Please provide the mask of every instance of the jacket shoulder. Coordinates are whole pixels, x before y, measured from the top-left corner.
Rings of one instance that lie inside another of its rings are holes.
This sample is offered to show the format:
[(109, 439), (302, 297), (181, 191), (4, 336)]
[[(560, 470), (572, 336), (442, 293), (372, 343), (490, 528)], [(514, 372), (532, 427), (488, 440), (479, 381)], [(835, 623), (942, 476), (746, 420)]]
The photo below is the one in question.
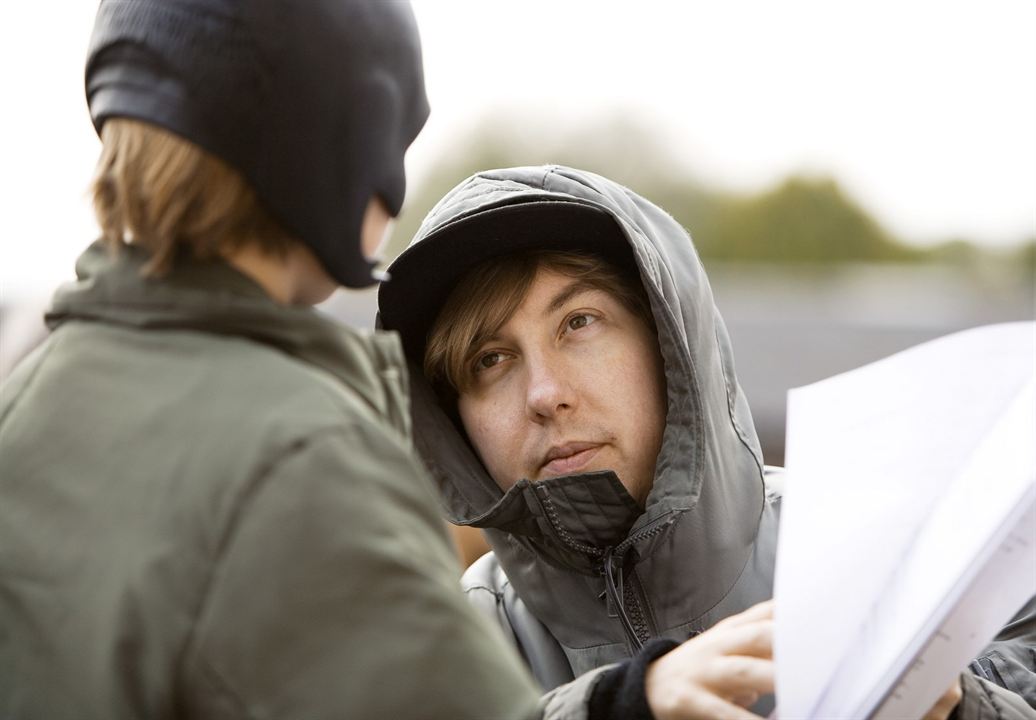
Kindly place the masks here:
[(1033, 720), (1036, 716), (1036, 711), (1020, 696), (994, 683), (967, 672), (961, 674), (962, 699), (955, 711), (954, 717), (964, 720)]
[(462, 576), (461, 585), (470, 603), (482, 614), (503, 630), (505, 636), (519, 652), (533, 676), (544, 690), (551, 690), (572, 680), (574, 676), (571, 666), (560, 644), (547, 629), (529, 610), (525, 604), (518, 596), (494, 552), (489, 552), (474, 562)]
[[(969, 668), (972, 674), (983, 681), (987, 695), (997, 692), (1019, 698), (1030, 706), (1031, 716), (1036, 718), (1036, 634), (1036, 596), (1029, 599), (978, 657), (970, 663)], [(970, 720), (970, 716), (961, 714), (961, 720)]]

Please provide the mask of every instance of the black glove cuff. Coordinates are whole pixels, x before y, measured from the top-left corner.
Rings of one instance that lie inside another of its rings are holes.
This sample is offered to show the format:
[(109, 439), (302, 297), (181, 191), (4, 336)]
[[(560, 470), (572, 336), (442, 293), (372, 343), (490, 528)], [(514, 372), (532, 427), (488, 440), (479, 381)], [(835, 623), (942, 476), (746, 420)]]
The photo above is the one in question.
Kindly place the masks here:
[(653, 720), (653, 716), (649, 707), (645, 692), (645, 674), (650, 663), (678, 646), (678, 642), (659, 638), (649, 642), (632, 658), (603, 673), (595, 684), (589, 701), (588, 714), (589, 720)]

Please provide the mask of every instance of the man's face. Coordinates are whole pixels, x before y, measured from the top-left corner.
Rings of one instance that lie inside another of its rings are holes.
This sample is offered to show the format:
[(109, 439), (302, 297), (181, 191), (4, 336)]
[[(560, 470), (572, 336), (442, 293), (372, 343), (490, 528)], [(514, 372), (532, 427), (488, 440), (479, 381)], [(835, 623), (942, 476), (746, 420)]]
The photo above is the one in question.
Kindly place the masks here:
[(505, 490), (523, 477), (533, 480), (597, 470), (613, 470), (633, 497), (642, 503), (650, 490), (665, 423), (666, 401), (664, 377), (655, 334), (645, 323), (608, 292), (579, 285), (574, 279), (541, 267), (517, 312), (473, 355), (471, 388), (459, 394), (458, 408), (466, 432), (493, 479)]

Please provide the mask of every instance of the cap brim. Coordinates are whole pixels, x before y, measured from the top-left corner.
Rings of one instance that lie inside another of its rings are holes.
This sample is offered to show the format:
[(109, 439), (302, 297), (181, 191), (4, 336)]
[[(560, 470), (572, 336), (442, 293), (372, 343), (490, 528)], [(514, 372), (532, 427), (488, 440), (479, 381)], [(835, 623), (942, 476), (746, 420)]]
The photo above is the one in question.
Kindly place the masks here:
[(598, 207), (572, 201), (536, 200), (489, 208), (451, 222), (404, 251), (388, 268), (389, 279), (379, 287), (380, 327), (400, 332), (407, 357), (418, 364), (422, 362), (428, 331), (455, 285), (469, 269), (486, 260), (527, 250), (591, 251), (621, 268), (630, 267), (634, 260), (630, 248), (614, 217)]

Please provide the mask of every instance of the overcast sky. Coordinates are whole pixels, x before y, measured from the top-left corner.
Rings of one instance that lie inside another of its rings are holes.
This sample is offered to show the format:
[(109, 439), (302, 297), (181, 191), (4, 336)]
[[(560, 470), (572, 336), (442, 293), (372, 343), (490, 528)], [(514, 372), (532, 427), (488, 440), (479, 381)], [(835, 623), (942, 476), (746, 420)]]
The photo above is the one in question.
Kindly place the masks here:
[[(486, 112), (503, 110), (570, 125), (604, 115), (629, 115), (653, 129), (672, 146), (672, 153), (704, 181), (734, 190), (760, 189), (793, 172), (829, 173), (896, 234), (919, 244), (961, 235), (988, 244), (1006, 244), (1036, 234), (1036, 2), (1021, 0), (958, 2), (787, 0), (780, 2), (623, 2), (559, 0), (415, 0), (415, 9), (423, 37), (427, 85), (433, 108), (431, 119), (407, 158), (412, 180), (419, 181), (438, 155), (461, 148), (465, 134)], [(5, 97), (0, 120), (3, 142), (3, 238), (0, 247), (0, 281), (5, 298), (46, 291), (69, 274), (75, 256), (96, 231), (84, 194), (98, 149), (83, 100), (82, 64), (96, 4), (87, 0), (9, 3), (0, 26), (0, 69)]]

